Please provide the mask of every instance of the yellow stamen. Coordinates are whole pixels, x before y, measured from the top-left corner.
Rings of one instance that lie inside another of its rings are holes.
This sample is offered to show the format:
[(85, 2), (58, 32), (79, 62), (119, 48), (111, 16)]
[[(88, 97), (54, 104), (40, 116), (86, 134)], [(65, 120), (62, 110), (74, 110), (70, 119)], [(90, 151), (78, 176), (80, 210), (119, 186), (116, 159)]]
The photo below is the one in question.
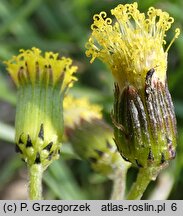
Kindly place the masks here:
[(166, 80), (167, 58), (167, 53), (170, 47), (181, 31), (177, 28), (176, 31), (175, 36), (166, 49), (164, 51), (164, 48), (166, 33), (170, 28), (174, 20), (168, 13), (161, 10), (150, 7), (146, 16), (144, 13), (140, 13), (138, 9), (138, 5), (136, 2), (132, 4), (119, 5), (110, 12), (114, 15), (117, 21), (112, 23), (112, 19), (108, 18), (105, 12), (101, 12), (101, 13), (93, 16), (94, 22), (91, 27), (92, 33), (86, 46), (87, 50), (86, 55), (92, 57), (91, 62), (93, 62), (95, 58), (99, 58), (109, 66), (120, 88), (123, 89), (125, 85), (132, 84), (140, 89), (144, 87), (145, 83), (145, 76), (150, 69), (157, 67), (156, 77), (163, 82)]
[[(77, 68), (76, 66), (72, 66), (72, 60), (69, 58), (62, 57), (60, 60), (58, 57), (58, 53), (49, 52), (45, 52), (44, 57), (41, 53), (41, 49), (40, 51), (39, 49), (34, 47), (30, 50), (25, 50), (21, 49), (19, 55), (15, 56), (10, 60), (5, 62), (6, 66), (7, 64), (7, 69), (15, 83), (18, 87), (21, 85), (20, 74), (22, 75), (23, 74), (24, 81), (27, 82), (31, 83), (33, 85), (36, 83), (41, 83), (44, 79), (48, 79), (51, 83), (52, 85), (56, 84), (61, 77), (63, 75), (64, 75), (62, 90), (67, 86), (67, 87), (71, 87), (72, 85), (72, 81), (77, 80), (73, 75), (76, 72)], [(48, 81), (45, 82), (48, 83)]]

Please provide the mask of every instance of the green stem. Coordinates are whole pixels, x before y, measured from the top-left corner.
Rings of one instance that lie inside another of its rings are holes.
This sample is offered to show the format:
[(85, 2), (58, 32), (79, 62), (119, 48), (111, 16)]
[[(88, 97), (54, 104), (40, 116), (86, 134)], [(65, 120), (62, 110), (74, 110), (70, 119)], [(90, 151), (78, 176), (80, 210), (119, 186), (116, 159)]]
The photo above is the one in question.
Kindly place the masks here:
[(137, 200), (141, 199), (141, 198), (147, 187), (151, 181), (156, 179), (157, 176), (162, 168), (163, 167), (158, 168), (160, 167), (153, 168), (155, 167), (150, 167), (148, 168), (140, 168), (139, 171), (136, 182), (133, 184), (131, 189), (127, 197), (128, 200)]
[(120, 168), (116, 170), (113, 182), (113, 189), (111, 194), (111, 198), (109, 199), (114, 200), (123, 200), (124, 198), (126, 186), (126, 177), (127, 171), (130, 166), (130, 164), (128, 164), (122, 168)]
[(32, 166), (28, 167), (29, 175), (29, 199), (32, 200), (41, 200), (42, 198), (42, 179), (43, 169), (41, 164), (33, 164)]

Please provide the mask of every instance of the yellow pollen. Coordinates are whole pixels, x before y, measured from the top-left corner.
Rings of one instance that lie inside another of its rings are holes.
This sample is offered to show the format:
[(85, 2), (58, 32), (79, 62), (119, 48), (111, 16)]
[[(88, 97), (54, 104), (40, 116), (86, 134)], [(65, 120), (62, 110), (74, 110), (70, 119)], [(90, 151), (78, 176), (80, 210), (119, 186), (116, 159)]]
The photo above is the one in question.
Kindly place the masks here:
[(174, 20), (168, 13), (161, 10), (150, 7), (146, 14), (142, 13), (138, 10), (138, 5), (136, 2), (132, 4), (120, 5), (111, 10), (111, 14), (115, 16), (115, 20), (109, 19), (104, 11), (93, 16), (94, 21), (92, 25), (91, 24), (92, 33), (86, 45), (86, 55), (91, 57), (91, 62), (93, 62), (95, 58), (98, 58), (108, 65), (121, 89), (123, 89), (125, 85), (131, 84), (141, 89), (145, 84), (145, 77), (148, 71), (153, 68), (156, 68), (156, 75), (158, 79), (164, 82), (166, 78), (167, 62), (167, 53), (170, 47), (181, 31), (177, 29), (174, 37), (168, 46), (164, 49), (166, 33), (171, 27)]

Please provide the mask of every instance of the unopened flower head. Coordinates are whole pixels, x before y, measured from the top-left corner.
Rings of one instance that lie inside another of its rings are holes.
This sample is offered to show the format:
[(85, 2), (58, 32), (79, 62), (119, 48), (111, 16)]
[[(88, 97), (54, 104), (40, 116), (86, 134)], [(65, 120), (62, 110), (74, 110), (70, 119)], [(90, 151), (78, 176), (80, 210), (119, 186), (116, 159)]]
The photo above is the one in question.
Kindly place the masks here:
[(96, 171), (113, 179), (115, 171), (117, 168), (125, 166), (126, 162), (123, 160), (118, 152), (115, 144), (113, 140), (113, 131), (111, 127), (106, 123), (102, 120), (102, 116), (101, 107), (98, 105), (90, 103), (87, 98), (75, 98), (71, 96), (67, 96), (64, 101), (64, 117), (65, 131), (68, 139), (71, 143), (74, 149), (79, 156), (83, 159), (90, 161), (92, 168)]
[(20, 50), (20, 54), (14, 57), (5, 63), (7, 65), (7, 69), (13, 80), (18, 88), (18, 93), (15, 125), (16, 133), (15, 141), (16, 143), (16, 151), (20, 153), (23, 160), (27, 162), (28, 166), (35, 164), (41, 164), (44, 170), (55, 158), (56, 160), (59, 156), (63, 132), (63, 101), (66, 90), (71, 87), (76, 78), (74, 75), (78, 67), (72, 66), (72, 59), (63, 57), (60, 60), (57, 53), (47, 52), (43, 55), (42, 55), (40, 50), (36, 48), (32, 48), (31, 50)]
[(121, 90), (127, 85), (131, 84), (139, 89), (144, 88), (145, 82), (144, 82), (147, 72), (152, 68), (156, 68), (156, 75), (160, 81), (164, 82), (166, 78), (167, 60), (167, 52), (174, 40), (178, 37), (180, 30), (178, 29), (175, 30), (175, 35), (169, 45), (167, 45), (164, 49), (166, 32), (170, 29), (174, 20), (168, 13), (161, 10), (150, 7), (146, 15), (139, 12), (137, 3), (136, 2), (132, 4), (119, 5), (110, 12), (115, 17), (116, 21), (113, 22), (111, 18), (107, 18), (105, 11), (93, 16), (94, 21), (91, 27), (92, 33), (86, 46), (87, 50), (85, 55), (92, 56), (91, 63), (96, 58), (100, 59), (109, 66)]

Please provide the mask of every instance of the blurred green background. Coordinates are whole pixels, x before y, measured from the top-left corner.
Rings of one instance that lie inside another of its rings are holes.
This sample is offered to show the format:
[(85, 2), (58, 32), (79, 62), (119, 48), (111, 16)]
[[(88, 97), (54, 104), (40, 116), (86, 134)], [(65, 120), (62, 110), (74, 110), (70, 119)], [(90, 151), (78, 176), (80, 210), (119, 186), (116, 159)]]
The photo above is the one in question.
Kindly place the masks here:
[[(16, 90), (14, 85), (5, 70), (5, 67), (2, 62), (17, 54), (20, 48), (27, 49), (35, 46), (44, 51), (53, 51), (58, 52), (62, 55), (73, 58), (74, 62), (79, 68), (77, 76), (79, 80), (71, 91), (75, 96), (87, 96), (91, 101), (102, 105), (105, 119), (111, 124), (110, 115), (110, 111), (112, 107), (113, 95), (113, 82), (111, 74), (105, 66), (97, 60), (91, 65), (88, 58), (85, 55), (85, 44), (90, 33), (90, 27), (93, 15), (103, 10), (110, 14), (109, 11), (120, 3), (130, 3), (134, 1), (112, 0), (4, 0), (0, 0), (0, 168), (1, 172), (0, 177), (0, 199), (27, 199), (27, 193), (26, 189), (27, 183), (26, 170), (25, 165), (14, 151), (13, 141), (16, 95)], [(44, 199), (109, 199), (112, 182), (106, 178), (93, 172), (87, 162), (79, 160), (68, 144), (64, 146), (62, 156), (60, 160), (54, 162), (46, 172), (44, 176)], [(143, 198), (157, 197), (154, 194), (164, 195), (170, 188), (170, 192), (165, 197), (169, 199), (183, 199), (183, 193), (179, 192), (183, 190), (183, 84), (183, 36), (181, 34), (169, 51), (168, 80), (170, 91), (175, 105), (178, 127), (178, 141), (177, 156), (168, 169), (158, 178), (156, 182), (151, 183)], [(138, 2), (140, 11), (145, 11), (151, 6), (163, 9), (170, 13), (175, 19), (175, 23), (174, 28), (183, 26), (183, 0), (151, 0), (147, 1), (141, 0), (136, 2)], [(133, 168), (131, 168), (128, 175), (127, 184), (128, 187), (134, 179), (137, 171)], [(174, 34), (173, 30), (167, 33), (167, 40), (170, 41)], [(162, 184), (165, 191), (162, 190)]]

